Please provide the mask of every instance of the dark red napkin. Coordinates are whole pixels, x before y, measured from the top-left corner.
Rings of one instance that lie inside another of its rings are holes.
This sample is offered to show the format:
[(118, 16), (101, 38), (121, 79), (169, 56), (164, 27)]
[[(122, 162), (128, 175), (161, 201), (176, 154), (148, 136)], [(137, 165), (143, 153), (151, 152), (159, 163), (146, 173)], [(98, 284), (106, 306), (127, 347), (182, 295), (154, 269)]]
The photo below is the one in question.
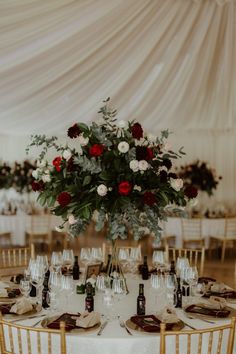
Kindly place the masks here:
[(215, 296), (227, 299), (236, 299), (236, 291), (230, 290), (231, 291), (217, 292), (209, 291), (202, 296), (208, 298), (211, 296)]
[(229, 316), (230, 312), (229, 310), (223, 309), (217, 310), (219, 309), (213, 309), (201, 306), (202, 305), (196, 305), (194, 304), (189, 306), (184, 310), (187, 312), (199, 314), (205, 315), (222, 318), (225, 318)]
[[(160, 324), (161, 322), (156, 316), (152, 315), (137, 316), (139, 315), (135, 316), (131, 316), (130, 320), (142, 329), (147, 332), (160, 332)], [(167, 323), (166, 325), (166, 329), (169, 330), (171, 330), (174, 325), (174, 324)]]
[(201, 283), (206, 283), (207, 284), (209, 282), (216, 282), (216, 279), (209, 277), (199, 277), (198, 282), (198, 283), (203, 284)]
[(2, 313), (3, 314), (9, 314), (10, 312), (11, 307), (15, 304), (13, 303), (9, 304), (1, 304), (0, 306), (0, 310)]
[(65, 322), (65, 327), (66, 331), (70, 331), (76, 328), (80, 328), (76, 326), (76, 319), (73, 318), (76, 317), (80, 317), (80, 314), (74, 314), (64, 313), (56, 319), (47, 325), (48, 328), (55, 329), (60, 329), (60, 323), (61, 321)]

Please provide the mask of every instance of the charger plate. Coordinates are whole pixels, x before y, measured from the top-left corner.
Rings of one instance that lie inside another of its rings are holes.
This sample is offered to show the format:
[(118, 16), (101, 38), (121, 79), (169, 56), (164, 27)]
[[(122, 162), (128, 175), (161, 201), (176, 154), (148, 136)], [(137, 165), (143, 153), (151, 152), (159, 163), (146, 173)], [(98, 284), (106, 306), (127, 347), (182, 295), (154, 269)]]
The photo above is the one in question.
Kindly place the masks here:
[[(72, 329), (70, 332), (77, 333), (81, 333), (81, 334), (90, 332), (98, 330), (101, 325), (101, 322), (99, 322), (99, 323), (91, 327), (87, 328), (83, 328), (81, 327)], [(44, 328), (48, 328), (48, 325), (53, 322), (59, 317), (58, 315), (54, 315), (54, 316), (47, 317), (42, 320), (41, 322), (41, 326)]]
[[(133, 330), (139, 332), (152, 335), (156, 333), (160, 333), (160, 330), (158, 330), (154, 332), (150, 332), (146, 331), (140, 327), (136, 324), (131, 321), (131, 319), (128, 319), (125, 323), (127, 327), (128, 327)], [(174, 323), (172, 329), (170, 330), (177, 331), (178, 331), (184, 328), (185, 325), (183, 321), (181, 320), (177, 321), (179, 322)]]
[(233, 317), (236, 317), (236, 309), (227, 306), (223, 309), (230, 311), (229, 315), (226, 317), (219, 317), (197, 313), (185, 311), (185, 309), (184, 308), (184, 312), (188, 315), (197, 319), (201, 319), (212, 320), (225, 320), (229, 319)]

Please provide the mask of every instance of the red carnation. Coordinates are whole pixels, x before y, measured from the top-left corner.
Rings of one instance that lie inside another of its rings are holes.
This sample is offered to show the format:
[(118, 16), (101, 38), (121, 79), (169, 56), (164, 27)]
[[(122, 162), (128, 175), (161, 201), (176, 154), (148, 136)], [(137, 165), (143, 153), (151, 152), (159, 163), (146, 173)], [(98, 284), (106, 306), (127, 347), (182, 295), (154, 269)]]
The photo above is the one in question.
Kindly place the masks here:
[(139, 123), (135, 123), (131, 128), (131, 130), (133, 138), (137, 139), (138, 140), (143, 137), (143, 131), (142, 127)]
[(123, 181), (119, 183), (118, 190), (119, 194), (122, 195), (126, 196), (130, 193), (132, 189), (132, 185), (127, 181)]
[(69, 193), (65, 192), (62, 192), (58, 195), (57, 200), (60, 205), (60, 206), (64, 207), (68, 205), (70, 203), (71, 199), (71, 195)]
[(184, 193), (188, 198), (192, 199), (197, 197), (198, 193), (198, 192), (197, 188), (191, 185), (189, 186), (187, 186), (184, 191)]
[(59, 173), (61, 170), (61, 163), (62, 159), (59, 155), (58, 157), (54, 158), (53, 163), (53, 165)]
[(96, 157), (100, 156), (103, 152), (104, 150), (104, 146), (100, 144), (96, 144), (92, 145), (89, 149), (89, 154), (94, 157)]
[(72, 127), (69, 128), (67, 133), (69, 137), (73, 139), (74, 138), (78, 137), (80, 135), (81, 131), (78, 125), (78, 124), (75, 123)]
[(39, 191), (43, 191), (45, 186), (45, 185), (43, 181), (38, 181), (40, 182), (33, 181), (31, 184), (32, 189), (34, 192)]
[(146, 191), (143, 195), (142, 197), (144, 204), (151, 206), (153, 206), (157, 201), (156, 197), (152, 192)]

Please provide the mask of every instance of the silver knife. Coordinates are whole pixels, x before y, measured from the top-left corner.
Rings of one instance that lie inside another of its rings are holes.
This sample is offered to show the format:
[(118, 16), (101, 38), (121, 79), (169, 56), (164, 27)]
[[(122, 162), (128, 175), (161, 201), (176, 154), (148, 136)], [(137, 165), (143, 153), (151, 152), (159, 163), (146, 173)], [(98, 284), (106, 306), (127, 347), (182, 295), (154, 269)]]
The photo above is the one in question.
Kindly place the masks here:
[(101, 335), (108, 322), (109, 321), (105, 321), (101, 326), (98, 332), (97, 331), (97, 335)]
[(18, 318), (12, 321), (9, 322), (14, 323), (16, 322), (30, 319), (34, 318), (45, 317), (46, 315), (47, 314), (44, 314), (40, 315), (36, 315), (25, 317)]

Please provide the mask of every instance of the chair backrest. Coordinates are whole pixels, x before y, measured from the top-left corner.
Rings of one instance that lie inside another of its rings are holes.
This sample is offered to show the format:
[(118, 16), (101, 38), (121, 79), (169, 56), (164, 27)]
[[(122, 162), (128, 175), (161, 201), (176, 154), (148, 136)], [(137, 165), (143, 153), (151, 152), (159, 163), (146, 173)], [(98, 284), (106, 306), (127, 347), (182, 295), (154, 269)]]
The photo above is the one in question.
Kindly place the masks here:
[(172, 260), (176, 262), (177, 258), (180, 257), (184, 257), (188, 258), (190, 266), (198, 266), (200, 275), (203, 275), (204, 270), (205, 254), (205, 248), (203, 247), (199, 249), (179, 248), (171, 248), (166, 245), (165, 250), (167, 262), (169, 262)]
[(225, 238), (228, 239), (235, 239), (236, 241), (236, 219), (235, 217), (233, 218), (226, 218), (225, 225)]
[[(62, 354), (66, 354), (66, 347), (65, 326), (65, 322), (60, 322), (60, 330), (37, 328), (18, 325), (3, 320), (1, 313), (0, 316), (0, 343), (1, 353), (4, 354), (25, 353), (31, 354), (35, 352), (37, 346), (37, 354), (52, 354), (52, 349), (55, 345), (57, 352)], [(52, 339), (52, 335), (57, 335), (60, 339), (60, 346), (56, 345), (56, 341)]]
[(4, 248), (0, 250), (0, 268), (3, 269), (9, 268), (24, 267), (28, 265), (28, 262), (30, 258), (35, 258), (35, 253), (34, 244), (30, 244), (32, 245), (30, 247)]
[[(160, 354), (179, 354), (180, 352), (180, 342), (181, 344), (181, 354), (204, 353), (208, 354), (213, 352), (219, 354), (233, 354), (233, 350), (235, 333), (235, 318), (231, 318), (231, 323), (221, 326), (205, 329), (197, 330), (175, 331), (165, 331), (165, 324), (161, 322), (160, 339)], [(169, 349), (166, 340), (168, 336), (169, 341), (170, 338), (174, 339), (175, 344), (171, 341), (172, 346), (172, 350)], [(173, 351), (173, 346), (175, 347), (175, 351)], [(204, 345), (204, 351), (202, 350)]]
[(195, 218), (197, 219), (181, 219), (182, 229), (182, 236), (184, 241), (201, 241), (202, 239), (202, 220), (199, 218)]

